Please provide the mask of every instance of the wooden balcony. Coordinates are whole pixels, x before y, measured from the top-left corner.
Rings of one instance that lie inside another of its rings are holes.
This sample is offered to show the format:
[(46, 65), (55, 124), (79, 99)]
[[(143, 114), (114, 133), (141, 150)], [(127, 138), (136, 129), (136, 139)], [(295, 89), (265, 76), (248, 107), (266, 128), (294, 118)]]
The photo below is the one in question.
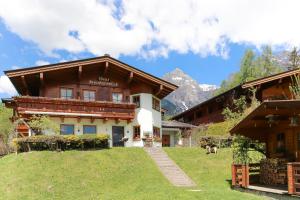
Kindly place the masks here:
[(135, 115), (135, 104), (125, 102), (115, 103), (117, 102), (95, 101), (88, 101), (78, 100), (74, 99), (70, 100), (54, 98), (41, 97), (21, 96), (19, 97), (14, 97), (14, 105), (18, 114), (23, 117), (30, 115), (36, 115), (43, 114), (51, 116), (74, 117), (76, 118), (81, 117), (95, 118), (99, 118), (107, 120), (109, 119), (124, 120), (130, 120), (134, 119)]

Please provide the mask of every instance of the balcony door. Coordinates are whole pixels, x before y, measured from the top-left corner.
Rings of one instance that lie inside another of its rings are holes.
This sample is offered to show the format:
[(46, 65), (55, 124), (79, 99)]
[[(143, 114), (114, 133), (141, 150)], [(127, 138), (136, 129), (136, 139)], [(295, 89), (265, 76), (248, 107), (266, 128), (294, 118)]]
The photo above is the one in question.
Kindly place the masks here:
[(124, 136), (124, 127), (122, 126), (112, 126), (112, 138), (113, 146), (116, 147), (123, 147), (124, 145), (124, 141), (123, 143), (122, 139)]

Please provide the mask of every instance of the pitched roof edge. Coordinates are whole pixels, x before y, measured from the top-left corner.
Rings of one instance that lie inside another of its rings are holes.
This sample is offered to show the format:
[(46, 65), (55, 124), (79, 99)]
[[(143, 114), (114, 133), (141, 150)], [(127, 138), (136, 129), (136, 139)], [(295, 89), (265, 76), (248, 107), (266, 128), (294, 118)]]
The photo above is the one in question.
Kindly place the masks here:
[(242, 88), (247, 88), (255, 86), (261, 84), (271, 81), (287, 77), (297, 73), (300, 73), (300, 69), (295, 69), (293, 70), (286, 71), (279, 73), (275, 74), (265, 77), (260, 78), (252, 81), (247, 82), (243, 84), (242, 83)]
[(207, 100), (200, 103), (190, 108), (189, 109), (182, 112), (170, 118), (173, 120), (175, 120), (175, 118), (179, 117), (184, 114), (190, 111), (199, 107), (204, 104), (209, 102), (210, 101), (219, 97), (226, 94), (227, 93), (238, 88), (242, 86), (241, 84), (239, 85), (238, 85), (218, 95), (214, 96), (209, 99), (207, 99)]
[[(31, 67), (13, 70), (7, 70), (3, 72), (10, 78), (18, 76), (20, 76), (21, 72), (26, 72), (28, 73), (24, 75), (38, 73), (51, 69), (51, 67), (56, 67), (58, 68), (64, 66), (64, 68), (68, 68), (80, 66), (80, 65), (90, 61), (91, 63), (86, 63), (88, 64), (92, 64), (97, 62), (98, 60), (103, 59), (103, 61), (113, 61), (130, 68), (139, 73), (142, 75), (150, 76), (152, 78), (157, 80), (163, 84), (166, 85), (173, 90), (177, 89), (179, 87), (178, 86), (174, 84), (155, 76), (136, 68), (121, 61), (106, 55), (104, 56), (99, 57), (84, 59), (71, 61), (46, 65)], [(32, 70), (40, 70), (37, 72)], [(75, 64), (78, 63), (78, 65), (73, 65), (71, 64)], [(27, 72), (31, 70), (34, 72)], [(55, 70), (57, 69), (53, 69), (51, 70)], [(15, 73), (16, 75), (13, 74)]]

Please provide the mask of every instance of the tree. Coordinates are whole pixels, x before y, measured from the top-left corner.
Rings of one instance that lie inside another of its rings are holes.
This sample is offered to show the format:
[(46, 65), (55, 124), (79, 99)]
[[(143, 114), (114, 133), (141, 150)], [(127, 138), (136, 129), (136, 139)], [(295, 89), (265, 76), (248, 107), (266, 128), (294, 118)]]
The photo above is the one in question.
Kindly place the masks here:
[(299, 50), (296, 48), (298, 47), (294, 47), (292, 51), (289, 54), (289, 64), (288, 69), (290, 70), (294, 69), (298, 69), (300, 66), (300, 59)]
[(290, 84), (289, 89), (294, 98), (298, 100), (300, 99), (300, 75), (295, 75), (292, 77), (291, 78), (292, 83)]
[(5, 107), (4, 104), (0, 103), (0, 135), (3, 137), (5, 142), (7, 142), (9, 134), (13, 131), (13, 124), (11, 120), (10, 121), (10, 117), (12, 117), (12, 110), (8, 108)]
[(282, 71), (282, 69), (274, 58), (271, 47), (267, 46), (266, 45), (263, 49), (262, 53), (259, 55), (255, 55), (255, 53), (250, 49), (246, 50), (245, 54), (241, 60), (240, 66), (240, 70), (239, 71), (235, 73), (230, 75), (228, 79), (223, 81), (220, 87), (215, 93), (215, 95), (217, 95), (226, 91), (240, 84), (256, 79), (272, 75), (278, 73)]
[(273, 55), (272, 50), (270, 46), (267, 46), (263, 47), (263, 50), (261, 54), (256, 60), (255, 64), (256, 70), (258, 73), (255, 78), (260, 78), (272, 75), (278, 73), (282, 71), (282, 67), (281, 69), (278, 64), (275, 60)]
[(254, 80), (257, 75), (254, 67), (255, 60), (255, 56), (254, 52), (250, 49), (247, 49), (242, 59), (240, 68), (240, 72), (241, 76), (240, 77), (240, 81), (238, 82), (245, 82), (249, 81)]
[(41, 115), (43, 116), (33, 116), (28, 123), (30, 127), (34, 130), (35, 133), (39, 135), (39, 134), (43, 134), (48, 132), (51, 133), (58, 134), (60, 129), (58, 124), (53, 121), (47, 116)]

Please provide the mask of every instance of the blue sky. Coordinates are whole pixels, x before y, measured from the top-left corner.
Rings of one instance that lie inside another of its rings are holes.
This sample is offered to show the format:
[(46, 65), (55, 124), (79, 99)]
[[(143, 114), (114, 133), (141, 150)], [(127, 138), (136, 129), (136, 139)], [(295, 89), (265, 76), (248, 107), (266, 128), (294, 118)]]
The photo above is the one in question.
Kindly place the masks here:
[(147, 72), (160, 77), (178, 67), (200, 83), (213, 84), (218, 85), (232, 73), (238, 70), (241, 57), (247, 48), (251, 48), (257, 51), (264, 45), (271, 45), (275, 51), (285, 49), (289, 49), (294, 46), (300, 46), (300, 29), (295, 24), (300, 17), (298, 10), (300, 2), (293, 0), (248, 0), (244, 1), (236, 0), (219, 1), (215, 0), (173, 0), (171, 5), (168, 0), (76, 0), (53, 0), (49, 1), (35, 0), (0, 0), (0, 97), (7, 97), (12, 95), (13, 91), (7, 79), (3, 74), (4, 70), (20, 68), (99, 56), (108, 53), (114, 57)]
[[(156, 76), (161, 77), (165, 74), (173, 70), (177, 67), (182, 70), (200, 83), (203, 83), (219, 85), (229, 74), (238, 71), (240, 59), (247, 47), (244, 45), (237, 45), (231, 44), (228, 58), (223, 58), (219, 56), (210, 56), (204, 57), (191, 52), (182, 54), (175, 52), (171, 52), (167, 57), (149, 58), (145, 58), (138, 56), (127, 56), (121, 55), (118, 59)], [(8, 70), (32, 66), (36, 66), (40, 61), (42, 65), (47, 62), (52, 63), (60, 62), (66, 60), (80, 59), (94, 57), (93, 53), (85, 52), (76, 55), (65, 51), (58, 51), (59, 56), (61, 57), (57, 58), (45, 55), (33, 42), (24, 41), (17, 35), (8, 30), (3, 23), (0, 23), (0, 31), (1, 35), (0, 44), (0, 68), (1, 70), (0, 75), (4, 75), (3, 70)], [(1, 93), (0, 97), (7, 97), (11, 95)]]

